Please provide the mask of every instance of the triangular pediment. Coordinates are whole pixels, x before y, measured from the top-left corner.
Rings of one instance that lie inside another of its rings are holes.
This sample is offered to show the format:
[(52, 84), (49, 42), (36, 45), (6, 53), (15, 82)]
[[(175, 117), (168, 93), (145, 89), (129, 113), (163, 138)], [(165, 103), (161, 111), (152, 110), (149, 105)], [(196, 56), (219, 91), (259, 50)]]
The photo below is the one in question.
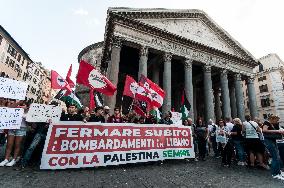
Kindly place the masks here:
[(185, 10), (157, 9), (143, 9), (121, 8), (110, 8), (110, 12), (111, 11), (124, 16), (144, 23), (145, 24), (156, 27), (165, 31), (185, 38), (204, 45), (245, 59), (255, 59), (250, 53), (235, 40), (222, 28), (216, 23), (204, 12), (200, 10), (192, 9)]
[(209, 27), (199, 19), (193, 19), (163, 19), (161, 20), (157, 19), (139, 20), (145, 23), (154, 26), (167, 31), (169, 32), (183, 37), (194, 41), (205, 45), (234, 55), (238, 55), (238, 52), (234, 49), (228, 44)]

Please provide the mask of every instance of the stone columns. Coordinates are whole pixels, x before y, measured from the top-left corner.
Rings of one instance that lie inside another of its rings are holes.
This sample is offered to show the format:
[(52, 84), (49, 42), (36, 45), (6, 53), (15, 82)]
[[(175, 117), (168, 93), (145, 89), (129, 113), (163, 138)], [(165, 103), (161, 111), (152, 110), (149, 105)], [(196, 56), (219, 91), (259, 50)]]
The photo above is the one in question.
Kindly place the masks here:
[(222, 100), (223, 118), (231, 118), (231, 113), (230, 100), (228, 84), (227, 71), (226, 69), (223, 69), (221, 72), (220, 78), (221, 82), (221, 90), (222, 96), (221, 94)]
[(221, 105), (219, 104), (221, 104), (219, 92), (219, 88), (218, 88), (214, 90), (215, 105), (216, 119), (217, 121), (221, 119), (222, 117)]
[(236, 101), (235, 92), (235, 88), (236, 87), (232, 86), (230, 88), (230, 97), (231, 111), (232, 118), (236, 118), (237, 116)]
[(252, 78), (248, 78), (247, 81), (248, 94), (249, 100), (249, 107), (251, 118), (253, 119), (257, 117), (258, 117), (257, 104), (256, 100), (256, 96), (254, 84), (254, 78), (250, 77)]
[(205, 123), (207, 124), (209, 119), (212, 119), (214, 122), (214, 109), (213, 98), (212, 87), (211, 70), (211, 66), (209, 65), (205, 65), (203, 68), (204, 76), (204, 80), (203, 78), (204, 84), (204, 91), (205, 113)]
[(184, 63), (185, 79), (185, 94), (186, 98), (191, 106), (191, 108), (189, 110), (189, 117), (193, 119), (194, 122), (194, 118), (193, 103), (193, 88), (192, 71), (192, 64), (193, 60), (189, 59), (186, 59)]
[[(120, 60), (120, 55), (122, 43), (121, 38), (115, 37), (113, 37), (112, 43), (111, 60), (108, 65), (107, 75), (110, 81), (115, 85), (117, 85), (118, 81), (119, 66)], [(112, 112), (116, 104), (116, 98), (117, 92), (114, 92), (116, 93), (112, 96), (106, 96), (105, 101), (107, 106), (109, 106)]]
[(172, 54), (168, 53), (165, 53), (164, 56), (164, 64), (163, 81), (163, 88), (165, 92), (165, 96), (162, 109), (163, 113), (163, 114), (169, 111), (171, 111), (171, 64)]
[(243, 121), (245, 121), (245, 117), (244, 113), (245, 115), (244, 108), (244, 100), (242, 87), (242, 83), (241, 76), (240, 74), (236, 74), (234, 78), (235, 80), (235, 93), (236, 101), (237, 113), (237, 117), (241, 119)]
[(144, 46), (142, 46), (140, 50), (140, 56), (139, 65), (138, 80), (139, 80), (141, 75), (143, 75), (147, 77), (147, 69), (148, 53), (148, 48)]

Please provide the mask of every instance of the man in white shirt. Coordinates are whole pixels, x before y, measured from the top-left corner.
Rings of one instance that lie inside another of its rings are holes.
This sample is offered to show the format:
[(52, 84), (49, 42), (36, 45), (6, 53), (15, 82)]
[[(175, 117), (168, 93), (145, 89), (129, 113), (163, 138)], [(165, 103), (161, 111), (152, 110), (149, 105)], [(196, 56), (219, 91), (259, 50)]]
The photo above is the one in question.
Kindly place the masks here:
[(228, 117), (224, 120), (226, 121), (226, 130), (227, 128), (228, 132), (232, 132), (230, 131), (232, 130), (234, 125), (231, 121), (231, 118)]

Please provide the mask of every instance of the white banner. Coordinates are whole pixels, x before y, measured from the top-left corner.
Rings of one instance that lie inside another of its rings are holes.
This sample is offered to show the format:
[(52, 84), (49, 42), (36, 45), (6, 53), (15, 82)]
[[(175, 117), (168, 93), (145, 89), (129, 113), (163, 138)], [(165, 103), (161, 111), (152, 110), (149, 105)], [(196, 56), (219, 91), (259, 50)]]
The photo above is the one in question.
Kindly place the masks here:
[(172, 116), (171, 119), (173, 122), (173, 124), (180, 125), (182, 125), (182, 113), (176, 112), (171, 112)]
[(25, 100), (26, 94), (27, 89), (28, 85), (27, 83), (14, 80), (6, 78), (0, 77), (0, 97), (12, 99), (23, 100)]
[(31, 104), (30, 108), (27, 114), (26, 121), (29, 122), (46, 122), (51, 119), (53, 123), (54, 122), (58, 122), (60, 119), (61, 114), (62, 110), (61, 107), (57, 106), (40, 104), (32, 103), (34, 104)]
[(0, 107), (0, 129), (19, 129), (21, 125), (23, 115), (24, 111), (22, 108), (12, 108)]
[(59, 122), (49, 126), (41, 161), (40, 169), (54, 169), (81, 168), (99, 166), (117, 165), (122, 164), (155, 161), (170, 159), (177, 159), (194, 158), (195, 156), (193, 145), (193, 140), (190, 126), (171, 125), (133, 124), (127, 124), (121, 123), (117, 124), (105, 123), (87, 123), (75, 122)]

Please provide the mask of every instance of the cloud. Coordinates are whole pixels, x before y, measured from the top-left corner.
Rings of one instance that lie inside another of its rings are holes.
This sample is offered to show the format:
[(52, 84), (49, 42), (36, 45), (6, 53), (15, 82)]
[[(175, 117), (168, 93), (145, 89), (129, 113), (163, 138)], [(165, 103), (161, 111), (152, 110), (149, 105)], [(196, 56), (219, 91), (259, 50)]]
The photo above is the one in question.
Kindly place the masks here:
[(78, 15), (85, 16), (89, 14), (89, 12), (88, 11), (82, 8), (75, 10), (72, 12), (76, 15)]
[(89, 26), (96, 26), (101, 24), (100, 20), (96, 18), (92, 18), (94, 19), (90, 19), (86, 21), (86, 24)]

